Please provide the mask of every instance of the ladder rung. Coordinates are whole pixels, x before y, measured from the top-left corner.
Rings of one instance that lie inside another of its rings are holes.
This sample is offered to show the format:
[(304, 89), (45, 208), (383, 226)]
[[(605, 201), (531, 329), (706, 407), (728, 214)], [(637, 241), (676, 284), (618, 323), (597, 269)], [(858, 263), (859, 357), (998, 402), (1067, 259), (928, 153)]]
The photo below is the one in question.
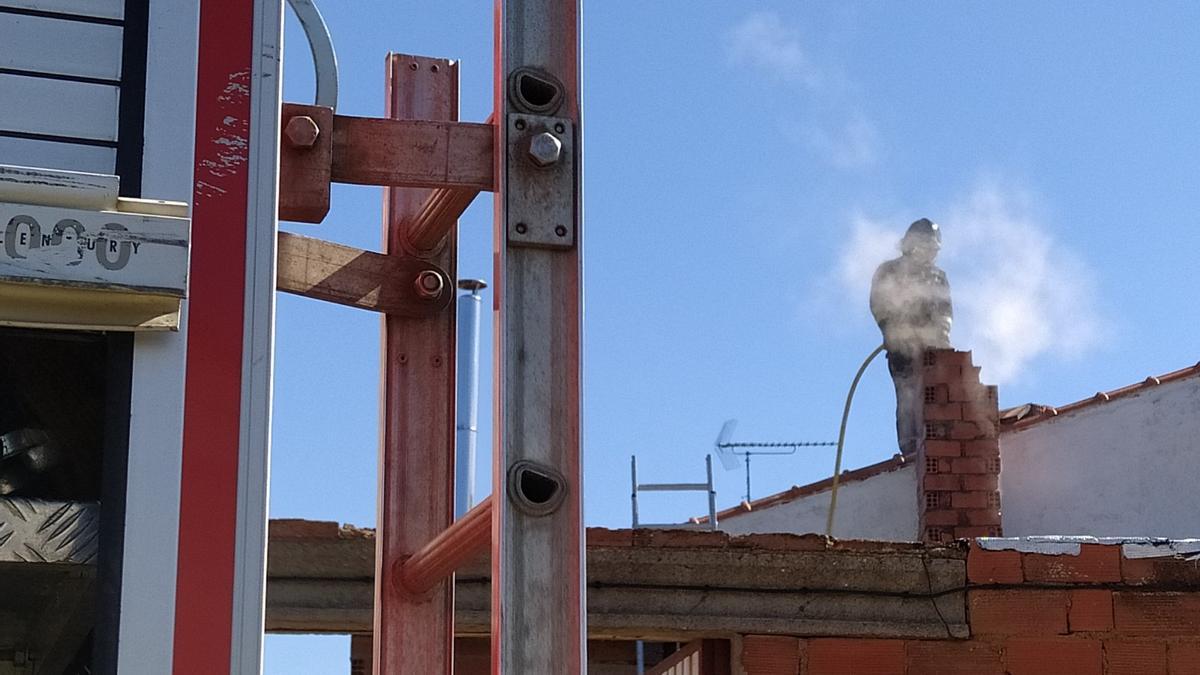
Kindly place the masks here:
[(706, 483), (651, 483), (638, 485), (637, 490), (642, 491), (710, 491), (710, 486)]

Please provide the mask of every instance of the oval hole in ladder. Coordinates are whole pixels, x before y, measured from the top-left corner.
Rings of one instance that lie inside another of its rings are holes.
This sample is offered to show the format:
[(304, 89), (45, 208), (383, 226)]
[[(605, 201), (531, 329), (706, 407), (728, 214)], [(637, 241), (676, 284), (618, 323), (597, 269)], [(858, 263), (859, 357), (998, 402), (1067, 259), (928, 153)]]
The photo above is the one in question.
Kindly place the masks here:
[(543, 505), (552, 501), (560, 487), (555, 479), (530, 468), (525, 468), (520, 472), (519, 483), (519, 489), (524, 497), (533, 504)]
[(520, 511), (536, 516), (548, 515), (556, 510), (564, 500), (566, 491), (565, 479), (556, 471), (546, 466), (528, 461), (517, 461), (508, 471), (508, 491), (512, 500)]
[(543, 72), (529, 68), (521, 68), (514, 72), (510, 81), (510, 88), (514, 103), (524, 112), (543, 115), (555, 113), (560, 106), (563, 98), (563, 87), (555, 78)]

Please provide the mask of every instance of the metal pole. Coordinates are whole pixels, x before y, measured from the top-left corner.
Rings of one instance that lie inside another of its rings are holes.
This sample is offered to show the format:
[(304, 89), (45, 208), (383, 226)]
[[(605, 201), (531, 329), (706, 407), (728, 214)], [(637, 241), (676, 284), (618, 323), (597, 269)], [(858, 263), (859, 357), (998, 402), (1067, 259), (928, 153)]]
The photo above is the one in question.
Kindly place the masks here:
[(712, 459), (711, 455), (706, 455), (706, 465), (708, 489), (709, 523), (712, 530), (717, 530), (716, 507), (716, 494), (713, 485)]
[(636, 464), (636, 456), (631, 456), (631, 498), (632, 520), (632, 527), (637, 528), (639, 524), (638, 503), (637, 471)]
[(751, 497), (751, 453), (747, 452), (745, 455), (746, 483), (746, 501), (750, 503)]
[(455, 518), (462, 518), (475, 503), (474, 482), (476, 467), (476, 456), (478, 421), (478, 396), (480, 324), (482, 301), (479, 291), (487, 287), (486, 281), (475, 279), (463, 279), (458, 281), (458, 288), (468, 292), (458, 297), (458, 382), (456, 439)]

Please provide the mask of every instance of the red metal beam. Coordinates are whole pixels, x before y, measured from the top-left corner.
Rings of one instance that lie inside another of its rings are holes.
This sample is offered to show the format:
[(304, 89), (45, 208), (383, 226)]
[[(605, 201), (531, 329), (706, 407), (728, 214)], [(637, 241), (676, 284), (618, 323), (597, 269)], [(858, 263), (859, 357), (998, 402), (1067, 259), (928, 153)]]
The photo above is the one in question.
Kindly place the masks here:
[(494, 133), (490, 121), (481, 124), (413, 119), (398, 120), (335, 115), (329, 108), (283, 103), (281, 129), (279, 215), (282, 220), (321, 223), (330, 208), (330, 182), (402, 187), (436, 188), (424, 206), (409, 215), (415, 221), (410, 229), (415, 249), (433, 250), (479, 192), (494, 190)]
[(399, 583), (412, 594), (421, 594), (448, 577), (464, 564), (488, 550), (491, 544), (492, 497), (488, 496), (401, 565), (394, 571), (399, 577)]
[(278, 232), (277, 290), (307, 297), (396, 316), (424, 317), (438, 314), (449, 305), (454, 295), (454, 280), (443, 270), (426, 260), (402, 254), (386, 255), (287, 232)]
[[(451, 305), (434, 316), (418, 319), (386, 315), (383, 322), (383, 442), (380, 455), (373, 670), (377, 675), (408, 674), (451, 675), (453, 646), (453, 578), (443, 579), (424, 594), (414, 595), (398, 584), (392, 569), (451, 525), (454, 505), (455, 373), (455, 314)], [(441, 59), (392, 54), (387, 59), (387, 115), (391, 119), (454, 120), (458, 115), (458, 64)], [(444, 246), (431, 253), (411, 250), (407, 228), (429, 197), (429, 189), (389, 188), (385, 192), (385, 252), (390, 255), (409, 253), (441, 268), (451, 280), (456, 278), (457, 232), (452, 226)]]
[(332, 178), (334, 182), (376, 185), (459, 188), (489, 192), (494, 187), (493, 165), (493, 130), (490, 124), (433, 121), (421, 118), (399, 120), (342, 116), (334, 117), (332, 161)]
[(586, 672), (580, 425), (581, 237), (580, 153), (579, 0), (497, 0), (495, 107), (497, 193), (495, 211), (497, 330), (495, 395), (498, 446), (494, 454), (492, 586), (492, 673), (508, 675), (555, 675)]

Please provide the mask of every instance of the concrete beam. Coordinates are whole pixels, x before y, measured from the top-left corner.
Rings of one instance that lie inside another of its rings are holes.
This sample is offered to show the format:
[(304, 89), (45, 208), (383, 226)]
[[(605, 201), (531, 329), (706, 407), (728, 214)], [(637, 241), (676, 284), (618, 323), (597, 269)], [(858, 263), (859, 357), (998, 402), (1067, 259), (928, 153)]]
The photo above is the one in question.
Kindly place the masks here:
[[(720, 532), (598, 530), (589, 530), (587, 595), (589, 638), (681, 640), (699, 637), (725, 637), (737, 633), (908, 638), (968, 637), (965, 606), (966, 552), (957, 548), (859, 542), (830, 542), (823, 537), (782, 535), (730, 536)], [(336, 524), (273, 523), (268, 555), (267, 630), (275, 632), (365, 632), (371, 629), (374, 541), (371, 531), (338, 528)], [(486, 561), (480, 560), (459, 571), (456, 581), (456, 626), (459, 635), (485, 635), (489, 627), (489, 582)]]

